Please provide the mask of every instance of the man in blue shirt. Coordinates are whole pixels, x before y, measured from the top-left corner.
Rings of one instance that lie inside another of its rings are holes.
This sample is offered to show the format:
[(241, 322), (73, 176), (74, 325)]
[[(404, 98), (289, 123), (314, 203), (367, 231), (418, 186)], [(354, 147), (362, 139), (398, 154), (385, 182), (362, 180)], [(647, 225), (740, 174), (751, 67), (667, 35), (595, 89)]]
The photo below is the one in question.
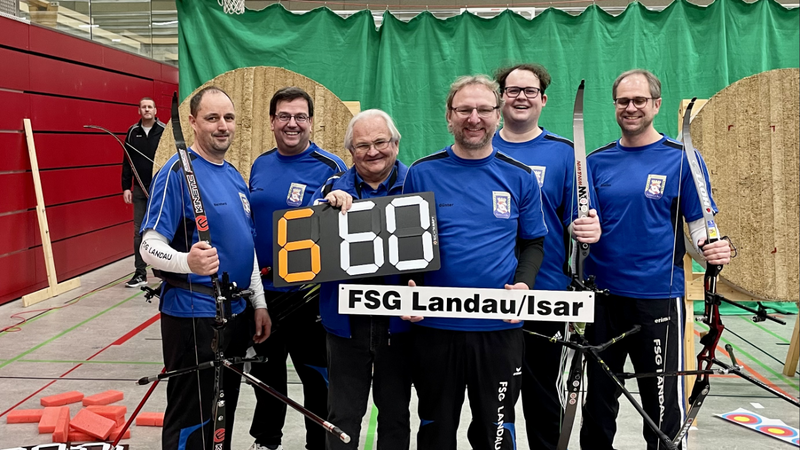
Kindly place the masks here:
[[(411, 374), (408, 354), (409, 348), (408, 323), (396, 317), (343, 315), (338, 313), (338, 281), (321, 284), (320, 309), (323, 324), (327, 332), (329, 383), (328, 420), (347, 432), (353, 439), (348, 445), (331, 435), (327, 436), (327, 450), (357, 449), (362, 418), (366, 412), (371, 384), (378, 413), (378, 450), (408, 450), (410, 443), (410, 420)], [(382, 110), (372, 109), (361, 112), (350, 121), (345, 136), (345, 147), (351, 151), (354, 164), (352, 168), (329, 179), (312, 200), (326, 199), (332, 206), (341, 208), (345, 212), (350, 209), (353, 199), (364, 199), (401, 194), (407, 167), (397, 160), (401, 136), (389, 115)], [(367, 284), (398, 284), (399, 276), (352, 280), (348, 282)]]
[[(273, 213), (277, 210), (304, 206), (330, 176), (347, 168), (338, 156), (321, 149), (310, 140), (314, 117), (314, 104), (309, 94), (297, 87), (285, 87), (275, 93), (270, 102), (270, 126), (276, 139), (276, 147), (262, 154), (254, 161), (250, 176), (250, 193), (256, 232), (255, 244), (260, 268), (273, 268)], [(254, 346), (256, 353), (268, 357), (267, 363), (251, 365), (251, 374), (285, 395), (287, 391), (287, 355), (291, 355), (294, 366), (304, 387), (304, 407), (324, 418), (327, 411), (327, 382), (325, 332), (319, 321), (319, 305), (317, 297), (302, 288), (277, 288), (269, 275), (264, 281), (266, 300), (275, 315), (279, 307), (307, 302), (306, 296), (311, 295), (310, 301), (277, 324), (277, 332), (263, 343)], [(250, 450), (280, 449), (287, 406), (260, 389), (255, 388), (257, 402), (250, 431), (255, 440)], [(323, 450), (325, 446), (325, 430), (306, 418), (306, 449), (311, 450)]]
[[(542, 212), (540, 190), (532, 170), (526, 165), (498, 151), (492, 144), (503, 104), (498, 84), (483, 75), (460, 77), (452, 85), (446, 102), (448, 130), (454, 135), (455, 144), (419, 160), (410, 167), (404, 186), (404, 193), (431, 191), (436, 195), (441, 264), (439, 270), (415, 276), (416, 280), (430, 286), (528, 289), (533, 286), (543, 257), (543, 241), (547, 231)], [(412, 327), (414, 358), (414, 381), (419, 399), (418, 411), (421, 421), (417, 443), (420, 450), (456, 449), (456, 434), (466, 387), (469, 395), (472, 419), (468, 432), (469, 443), (476, 449), (515, 449), (514, 407), (520, 392), (524, 347), (521, 323), (500, 320), (408, 317), (417, 324)]]
[[(160, 296), (162, 347), (166, 370), (170, 371), (193, 366), (213, 359), (214, 320), (216, 312), (210, 274), (227, 272), (240, 288), (254, 290), (251, 302), (255, 310), (256, 333), (253, 340), (260, 343), (269, 336), (270, 325), (256, 259), (248, 190), (241, 174), (223, 158), (235, 135), (235, 108), (228, 95), (216, 86), (201, 89), (191, 100), (189, 119), (195, 134), (195, 143), (188, 151), (204, 204), (212, 245), (199, 239), (191, 196), (177, 155), (172, 156), (153, 180), (150, 200), (142, 228), (143, 240), (140, 251), (145, 262), (164, 273), (165, 280)], [(162, 448), (182, 450), (212, 448), (212, 437), (214, 386), (214, 370), (202, 370), (169, 379), (167, 389), (167, 405), (162, 433)], [(244, 356), (249, 339), (244, 300), (240, 298), (230, 301), (231, 317), (222, 331), (225, 357)], [(232, 372), (224, 372), (223, 381), (227, 410), (226, 437), (231, 435), (242, 377)], [(225, 449), (230, 449), (230, 439), (225, 439)]]
[[(684, 314), (682, 298), (684, 294), (683, 258), (685, 251), (682, 234), (684, 218), (688, 224), (693, 244), (700, 246), (708, 263), (717, 265), (728, 264), (730, 260), (729, 243), (723, 240), (703, 246), (706, 239), (701, 206), (683, 145), (657, 132), (652, 122), (661, 105), (661, 83), (653, 74), (645, 70), (636, 69), (621, 74), (614, 83), (612, 93), (622, 137), (590, 154), (587, 162), (597, 202), (603, 237), (592, 249), (586, 264), (586, 273), (596, 275), (599, 288), (610, 290), (610, 296), (597, 296), (594, 323), (587, 327), (587, 337), (592, 344), (604, 342), (638, 325), (643, 328), (634, 338), (624, 340), (611, 346), (600, 354), (613, 372), (622, 372), (628, 354), (637, 372), (670, 372), (682, 369), (683, 356)], [(621, 393), (596, 363), (588, 366), (588, 390), (581, 432), (581, 447), (585, 450), (612, 450)], [(682, 398), (682, 377), (637, 378), (643, 408), (667, 436), (676, 436), (685, 414)], [(643, 433), (649, 450), (656, 450), (660, 443), (656, 434), (645, 424)], [(709, 187), (708, 174), (701, 157), (699, 162)]]
[[(534, 173), (542, 194), (542, 207), (548, 231), (544, 241), (544, 258), (533, 289), (565, 291), (572, 280), (569, 266), (570, 234), (580, 242), (595, 243), (600, 238), (601, 230), (595, 209), (589, 210), (589, 217), (577, 219), (577, 201), (575, 185), (575, 150), (572, 142), (539, 126), (538, 121), (548, 99), (545, 91), (552, 79), (545, 67), (537, 64), (521, 64), (498, 70), (495, 76), (503, 96), (503, 127), (494, 136), (492, 145), (500, 151), (529, 166)], [(562, 361), (563, 346), (547, 343), (538, 338), (525, 334), (525, 363), (523, 369), (522, 398), (528, 440), (530, 449), (555, 450), (560, 436), (561, 422), (564, 412), (560, 399), (560, 379), (563, 372)], [(526, 329), (550, 336), (567, 336), (568, 323), (527, 321), (523, 324)]]

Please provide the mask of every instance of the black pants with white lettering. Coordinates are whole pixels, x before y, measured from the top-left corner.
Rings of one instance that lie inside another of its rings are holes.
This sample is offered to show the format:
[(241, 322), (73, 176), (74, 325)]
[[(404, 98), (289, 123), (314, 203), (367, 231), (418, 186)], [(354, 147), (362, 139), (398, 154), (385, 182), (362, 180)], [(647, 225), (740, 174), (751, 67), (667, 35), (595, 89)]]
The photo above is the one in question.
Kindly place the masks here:
[[(210, 368), (167, 379), (167, 403), (162, 434), (162, 449), (186, 450), (212, 448), (212, 430), (213, 426), (212, 409), (214, 397), (214, 377), (215, 369)], [(162, 349), (166, 371), (193, 366), (200, 362), (213, 361), (214, 355), (211, 345), (214, 335), (212, 318), (180, 318), (161, 313)], [(243, 356), (250, 336), (244, 315), (239, 315), (230, 319), (223, 330), (224, 357)], [(241, 382), (241, 377), (231, 370), (222, 369), (223, 385), (226, 402), (226, 432), (225, 449), (229, 450)]]
[(410, 416), (409, 405), (411, 397), (410, 333), (389, 333), (389, 318), (378, 316), (352, 316), (350, 317), (351, 339), (329, 334), (327, 339), (330, 378), (328, 420), (350, 435), (351, 442), (346, 444), (332, 434), (327, 434), (327, 450), (358, 450), (362, 419), (367, 411), (370, 389), (372, 385), (373, 399), (379, 413), (377, 417), (377, 450), (408, 450), (410, 443)]
[(521, 387), (524, 344), (521, 328), (500, 331), (470, 332), (437, 329), (416, 325), (412, 329), (413, 346), (414, 350), (413, 379), (419, 399), (418, 412), (421, 422), (417, 438), (417, 450), (457, 450), (457, 430), (466, 387), (473, 419), (468, 428), (468, 440), (474, 450), (510, 450), (515, 448), (515, 419), (514, 408), (519, 396)]
[[(325, 344), (326, 332), (319, 319), (319, 299), (311, 301), (282, 321), (276, 331), (264, 342), (253, 346), (258, 355), (267, 357), (267, 362), (252, 365), (249, 373), (285, 395), (287, 391), (287, 355), (291, 355), (294, 367), (303, 385), (304, 407), (323, 418), (327, 415), (328, 376)], [(257, 401), (249, 434), (262, 446), (281, 444), (287, 408), (285, 404), (259, 388), (254, 388)], [(305, 419), (306, 437), (306, 450), (323, 450), (325, 446), (325, 430), (310, 419)], [(284, 293), (273, 291), (266, 291), (268, 306), (275, 297)], [(299, 303), (305, 292), (298, 292), (290, 295), (296, 296)]]
[[(626, 357), (630, 355), (635, 371), (639, 373), (683, 370), (683, 330), (684, 312), (682, 299), (637, 299), (610, 295), (596, 297), (595, 322), (587, 327), (587, 337), (592, 345), (605, 342), (629, 330), (636, 324), (643, 326), (641, 331), (612, 345), (600, 354), (611, 370), (616, 373), (623, 372)], [(587, 364), (588, 390), (583, 412), (583, 424), (581, 430), (581, 450), (613, 450), (613, 440), (617, 429), (616, 420), (620, 406), (619, 399), (621, 391), (596, 363), (589, 359)], [(681, 426), (684, 414), (682, 377), (661, 377), (641, 378), (637, 380), (643, 409), (668, 437), (674, 437)], [(649, 450), (656, 450), (659, 446), (658, 436), (645, 424), (642, 431)]]
[[(555, 450), (560, 436), (561, 422), (564, 412), (559, 399), (560, 388), (557, 384), (561, 370), (561, 360), (563, 349), (561, 345), (548, 342), (541, 338), (525, 334), (525, 358), (523, 370), (522, 402), (529, 447), (533, 450)], [(526, 321), (523, 328), (549, 336), (560, 334), (561, 338), (565, 337), (566, 324), (562, 322), (546, 322)]]

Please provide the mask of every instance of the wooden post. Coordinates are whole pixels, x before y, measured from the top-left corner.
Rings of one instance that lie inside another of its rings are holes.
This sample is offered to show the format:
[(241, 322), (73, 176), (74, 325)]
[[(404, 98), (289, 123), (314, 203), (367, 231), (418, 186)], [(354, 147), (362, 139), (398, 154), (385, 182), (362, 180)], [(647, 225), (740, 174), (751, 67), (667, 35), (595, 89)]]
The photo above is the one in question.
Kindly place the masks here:
[(794, 377), (798, 366), (798, 361), (800, 357), (800, 344), (798, 341), (800, 338), (800, 314), (796, 318), (795, 325), (792, 333), (789, 350), (787, 354), (785, 365), (783, 370), (783, 374), (790, 377)]
[(24, 125), (35, 190), (37, 205), (36, 209), (40, 231), (48, 282), (48, 287), (22, 297), (24, 308), (76, 288), (80, 286), (80, 278), (75, 278), (59, 284), (55, 268), (45, 208), (33, 135), (30, 119), (24, 118)]

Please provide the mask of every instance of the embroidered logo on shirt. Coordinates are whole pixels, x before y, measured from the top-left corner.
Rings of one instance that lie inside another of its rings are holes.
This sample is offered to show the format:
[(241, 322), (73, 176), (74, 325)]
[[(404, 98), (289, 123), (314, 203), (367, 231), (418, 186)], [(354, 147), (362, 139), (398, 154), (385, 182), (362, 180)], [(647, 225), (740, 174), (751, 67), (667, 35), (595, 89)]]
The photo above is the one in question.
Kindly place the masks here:
[(666, 182), (667, 177), (665, 175), (661, 175), (649, 174), (647, 180), (645, 191), (645, 197), (652, 199), (660, 199), (663, 195), (663, 193)]
[(248, 217), (250, 217), (251, 212), (250, 207), (250, 205), (246, 195), (245, 194), (240, 192), (239, 195), (241, 201), (243, 206), (243, 208)]
[(287, 196), (287, 205), (293, 207), (297, 207), (302, 206), (303, 199), (305, 191), (307, 187), (306, 185), (298, 183), (291, 183)]
[(511, 210), (511, 197), (509, 193), (501, 191), (492, 191), (493, 199), (493, 212), (495, 217), (499, 218), (506, 219), (510, 218)]
[(545, 176), (546, 168), (545, 166), (529, 166), (536, 176), (538, 183), (540, 188), (542, 188), (545, 180)]

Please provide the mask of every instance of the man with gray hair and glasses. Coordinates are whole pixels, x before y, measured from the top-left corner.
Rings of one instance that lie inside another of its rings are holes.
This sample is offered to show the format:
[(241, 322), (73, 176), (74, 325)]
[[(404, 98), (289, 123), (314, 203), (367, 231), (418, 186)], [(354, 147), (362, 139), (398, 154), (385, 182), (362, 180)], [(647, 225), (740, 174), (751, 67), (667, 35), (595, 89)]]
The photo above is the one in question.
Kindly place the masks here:
[[(362, 419), (366, 412), (371, 384), (374, 402), (379, 412), (377, 450), (408, 450), (410, 443), (410, 420), (411, 374), (408, 353), (410, 347), (409, 324), (397, 317), (348, 315), (338, 314), (338, 294), (339, 282), (327, 282), (320, 286), (320, 311), (323, 325), (327, 331), (328, 371), (329, 376), (328, 421), (335, 423), (354, 439), (347, 445), (329, 433), (327, 440), (327, 450), (357, 449)], [(351, 207), (353, 200), (400, 195), (408, 168), (397, 159), (401, 136), (390, 116), (377, 108), (360, 112), (351, 120), (346, 130), (344, 146), (351, 152), (354, 164), (351, 168), (330, 178), (312, 200), (324, 200), (345, 212)], [(399, 276), (389, 276), (347, 281), (359, 284), (399, 284)]]

